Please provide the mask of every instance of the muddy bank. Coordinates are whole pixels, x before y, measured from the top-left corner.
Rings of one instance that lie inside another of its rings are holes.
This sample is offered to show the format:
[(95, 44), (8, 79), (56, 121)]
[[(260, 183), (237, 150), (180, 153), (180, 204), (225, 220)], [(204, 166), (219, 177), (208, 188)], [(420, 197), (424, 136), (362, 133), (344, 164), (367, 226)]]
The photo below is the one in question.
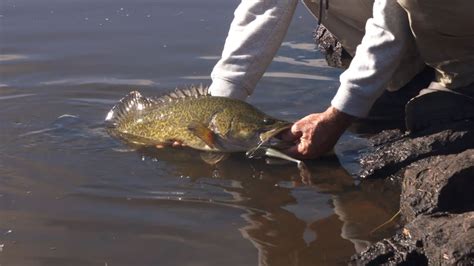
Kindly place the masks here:
[(373, 244), (367, 250), (353, 256), (350, 264), (357, 265), (377, 265), (381, 264), (396, 265), (474, 265), (474, 122), (466, 120), (412, 134), (403, 133), (397, 130), (384, 131), (372, 138), (373, 149), (361, 158), (362, 171), (361, 178), (390, 178), (401, 185), (400, 211), (404, 225), (396, 235)]

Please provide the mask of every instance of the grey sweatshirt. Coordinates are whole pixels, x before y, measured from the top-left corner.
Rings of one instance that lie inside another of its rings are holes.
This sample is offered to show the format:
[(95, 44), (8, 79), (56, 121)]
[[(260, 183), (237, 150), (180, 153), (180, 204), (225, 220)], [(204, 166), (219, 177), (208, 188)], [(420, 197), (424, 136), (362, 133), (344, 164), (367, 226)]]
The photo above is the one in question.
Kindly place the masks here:
[[(252, 92), (278, 50), (285, 36), (294, 13), (298, 0), (242, 0), (235, 12), (221, 57), (211, 73), (212, 81), (210, 91), (212, 95), (246, 99)], [(394, 0), (375, 0), (373, 8), (373, 17), (367, 21), (364, 36), (349, 67), (340, 77), (340, 86), (331, 103), (335, 108), (345, 113), (359, 117), (366, 116), (374, 102), (388, 86), (403, 57), (412, 38), (406, 13)]]

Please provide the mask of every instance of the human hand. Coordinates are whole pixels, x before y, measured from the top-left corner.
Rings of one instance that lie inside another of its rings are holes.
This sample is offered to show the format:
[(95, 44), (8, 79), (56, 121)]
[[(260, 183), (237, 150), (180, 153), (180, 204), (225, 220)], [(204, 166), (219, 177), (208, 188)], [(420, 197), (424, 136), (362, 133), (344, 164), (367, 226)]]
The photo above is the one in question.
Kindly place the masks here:
[(355, 118), (354, 117), (344, 113), (331, 106), (324, 112), (311, 114), (295, 122), (290, 130), (284, 132), (281, 136), (283, 140), (295, 143), (295, 144), (283, 152), (293, 157), (303, 159), (311, 159), (319, 157), (332, 149), (340, 137), (350, 125)]

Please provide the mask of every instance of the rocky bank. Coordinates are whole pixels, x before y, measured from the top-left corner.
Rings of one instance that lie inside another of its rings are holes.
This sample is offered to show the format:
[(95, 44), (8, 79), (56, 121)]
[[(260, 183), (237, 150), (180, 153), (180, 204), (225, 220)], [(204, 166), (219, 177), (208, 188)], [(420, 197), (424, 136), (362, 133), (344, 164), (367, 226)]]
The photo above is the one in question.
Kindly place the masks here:
[[(355, 265), (474, 265), (474, 120), (463, 120), (432, 127), (416, 133), (407, 133), (401, 130), (385, 130), (371, 138), (372, 148), (363, 155), (360, 162), (362, 170), (359, 176), (363, 179), (378, 178), (391, 179), (401, 185), (400, 212), (404, 225), (397, 234), (388, 239), (384, 239), (372, 245), (366, 250), (353, 256), (348, 264)], [(322, 26), (315, 31), (314, 36), (319, 49), (325, 56), (329, 66), (344, 68), (349, 65), (351, 58), (332, 34)]]
[(363, 252), (354, 256), (349, 264), (358, 265), (474, 265), (474, 121), (465, 120), (433, 128), (414, 134), (408, 134), (398, 130), (384, 131), (372, 138), (373, 149), (361, 158), (361, 178), (391, 178), (400, 183), (402, 190), (400, 200), (400, 212), (405, 224), (403, 228), (394, 236), (376, 243)]

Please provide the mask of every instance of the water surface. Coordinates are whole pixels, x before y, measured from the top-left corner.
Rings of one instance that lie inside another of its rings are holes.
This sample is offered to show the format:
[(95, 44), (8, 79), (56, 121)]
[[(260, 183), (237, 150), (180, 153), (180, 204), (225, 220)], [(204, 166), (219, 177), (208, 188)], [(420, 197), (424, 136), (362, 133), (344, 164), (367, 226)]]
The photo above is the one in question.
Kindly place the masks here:
[[(238, 154), (216, 166), (206, 165), (195, 152), (170, 150), (133, 150), (110, 138), (103, 129), (103, 119), (113, 104), (133, 88), (145, 95), (155, 95), (186, 84), (209, 83), (209, 74), (219, 56), (237, 1), (147, 0), (128, 1), (118, 0), (1, 0), (0, 8), (0, 263), (7, 265), (326, 265), (343, 264), (355, 251), (391, 232), (393, 228), (387, 227), (370, 235), (371, 230), (391, 217), (398, 209), (397, 191), (389, 184), (375, 181), (361, 184), (350, 175), (356, 170), (355, 157), (364, 140), (354, 135), (347, 134), (337, 148), (339, 159), (330, 158), (309, 163), (314, 183), (304, 185), (294, 164), (270, 166), (259, 160), (248, 160)], [(285, 42), (270, 68), (249, 101), (266, 112), (280, 118), (294, 120), (306, 114), (324, 110), (335, 92), (340, 71), (326, 67), (321, 56), (314, 51), (311, 33), (316, 23), (300, 5)]]

